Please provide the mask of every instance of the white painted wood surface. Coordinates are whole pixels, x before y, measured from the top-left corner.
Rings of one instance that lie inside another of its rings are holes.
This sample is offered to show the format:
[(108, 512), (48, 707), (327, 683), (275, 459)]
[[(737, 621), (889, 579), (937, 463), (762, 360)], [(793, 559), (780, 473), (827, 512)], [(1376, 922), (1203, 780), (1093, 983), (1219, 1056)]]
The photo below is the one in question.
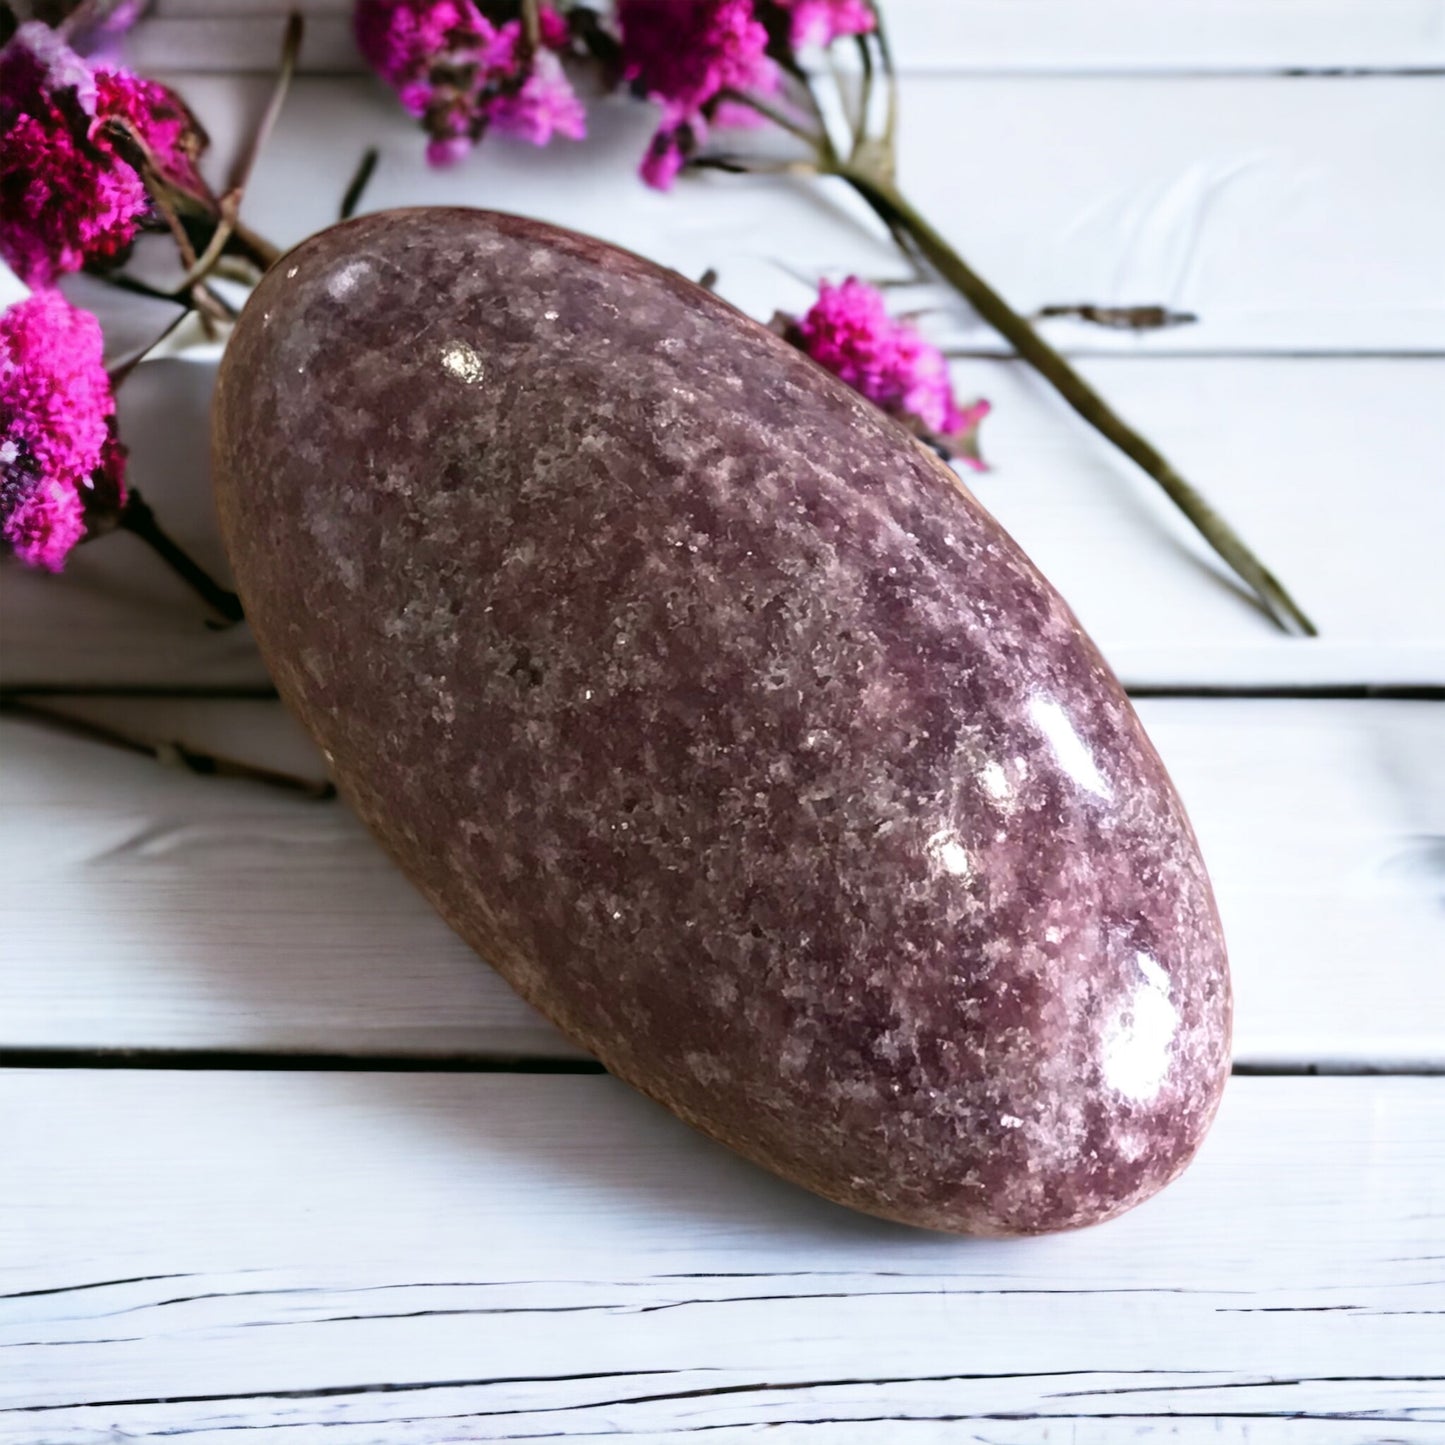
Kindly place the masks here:
[[(250, 785), (195, 777), (15, 721), (0, 723), (0, 747), (10, 762), (0, 798), (21, 826), (0, 833), (0, 929), (9, 963), (0, 981), (0, 1048), (218, 1049), (437, 1057), (578, 1056), (578, 1052), (477, 961), (406, 884), (347, 810)], [(1237, 1060), (1252, 1067), (1445, 1068), (1445, 928), (1445, 704), (1419, 702), (1206, 700), (1142, 700), (1139, 710), (1182, 791), (1213, 871), (1232, 954), (1238, 1001)], [(188, 744), (321, 777), (320, 761), (272, 703), (87, 703), (70, 709), (154, 739)]]
[[(928, 74), (908, 78), (903, 175), (967, 252), (1021, 307), (1061, 301), (1161, 302), (1199, 312), (1199, 325), (1134, 337), (1063, 322), (1052, 334), (1082, 354), (1085, 373), (1174, 458), (1293, 588), (1324, 633), (1308, 644), (1277, 635), (1144, 477), (1102, 444), (1020, 365), (975, 356), (955, 363), (959, 389), (995, 400), (984, 443), (995, 468), (978, 492), (1063, 589), (1126, 682), (1151, 686), (1445, 683), (1445, 573), (1437, 559), (1445, 524), (1445, 413), (1436, 403), (1445, 374), (1445, 333), (1445, 216), (1438, 179), (1445, 171), (1445, 81), (1430, 76), (1355, 80), (975, 78)], [(652, 121), (645, 106), (600, 107), (590, 143), (535, 153), (500, 142), (446, 175), (425, 170), (418, 133), (377, 83), (360, 77), (301, 81), (250, 191), (248, 219), (284, 244), (328, 222), (355, 156), (370, 142), (384, 151), (367, 205), (444, 201), (520, 210), (596, 231), (694, 274), (716, 265), (728, 296), (758, 316), (807, 305), (808, 289), (791, 274), (897, 273), (897, 258), (838, 196), (766, 181), (713, 177), (664, 197), (645, 191), (631, 173)], [(244, 632), (213, 634), (179, 584), (145, 561), (135, 540), (116, 536), (79, 552), (66, 579), (4, 575), (7, 675), (14, 684), (259, 685), (265, 678)], [(205, 478), (210, 362), (148, 363), (122, 392), (122, 426), (134, 454), (133, 474), (174, 532), (220, 570)], [(261, 77), (181, 76), (174, 77), (215, 133), (218, 176), (267, 87)], [(984, 352), (997, 347), (934, 290), (906, 302), (936, 306), (934, 331)]]
[[(1445, 446), (1445, 361), (1092, 359), (1083, 368), (1172, 452), (1294, 589), (1323, 631), (1317, 640), (1285, 638), (1229, 583), (1148, 479), (1132, 473), (1014, 362), (960, 362), (960, 376), (997, 403), (985, 439), (997, 470), (970, 483), (1067, 596), (1120, 675), (1131, 685), (1244, 686), (1445, 684), (1445, 570), (1439, 561), (1445, 529), (1445, 486), (1439, 485)], [(62, 578), (3, 569), (5, 674), (13, 685), (263, 686), (267, 679), (245, 629), (211, 632), (204, 608), (133, 538), (121, 534), (79, 549)], [(206, 411), (214, 368), (206, 362), (174, 359), (143, 364), (122, 390), (121, 422), (133, 453), (132, 475), (170, 528), (198, 557), (225, 575), (207, 484)]]
[[(1438, 0), (1114, 0), (893, 0), (887, 11), (897, 61), (907, 72), (1114, 74), (1303, 71), (1417, 71), (1445, 65), (1445, 7)], [(134, 57), (147, 68), (184, 68), (214, 73), (271, 67), (285, 14), (295, 8), (307, 16), (309, 35), (303, 63), (313, 70), (356, 70), (360, 63), (350, 38), (347, 0), (154, 0), (149, 23), (135, 36)]]
[(354, 1073), (15, 1072), (0, 1080), (13, 1168), (27, 1182), (27, 1213), (1, 1222), (9, 1257), (0, 1304), (0, 1440), (34, 1445), (160, 1438), (342, 1441), (342, 1445), (693, 1432), (793, 1423), (768, 1439), (811, 1440), (800, 1421), (858, 1421), (850, 1440), (888, 1441), (897, 1418), (934, 1421), (937, 1440), (993, 1440), (991, 1415), (1125, 1420), (1202, 1439), (1213, 1417), (1354, 1419), (1350, 1441), (1440, 1440), (1445, 1426), (1445, 1318), (1439, 1254), (1445, 1199), (1445, 1079), (1236, 1079), (1199, 1163), (1176, 1186), (1123, 1220), (1082, 1234), (1035, 1241), (963, 1241), (885, 1225), (825, 1204), (759, 1172), (609, 1079)]
[[(0, 1067), (0, 1443), (51, 1445), (182, 1438), (200, 1445), (402, 1445), (601, 1434), (642, 1442), (1059, 1445), (1208, 1440), (1216, 1445), (1443, 1445), (1445, 1425), (1445, 1078), (1236, 1078), (1198, 1166), (1157, 1200), (1103, 1230), (1018, 1245), (944, 1240), (852, 1217), (756, 1172), (606, 1078), (476, 1071), (476, 1059), (575, 1067), (576, 1054), (430, 917), (342, 807), (183, 775), (8, 718), (0, 730), (0, 1052), (71, 1066), (137, 1049), (125, 1068)], [(900, 292), (956, 348), (959, 387), (995, 400), (979, 493), (1060, 585), (1128, 682), (1150, 688), (1445, 684), (1445, 410), (1445, 0), (890, 0), (905, 85), (903, 181), (1016, 304), (1159, 302), (1200, 313), (1198, 325), (1140, 337), (1052, 322), (1050, 333), (1242, 528), (1324, 627), (1314, 644), (1280, 638), (1227, 584), (1166, 507), (936, 290)], [(1445, 1054), (1445, 702), (1148, 698), (1140, 709), (1190, 804), (1219, 892), (1236, 964), (1239, 1060), (1252, 1069), (1440, 1071)], [(368, 206), (439, 200), (523, 210), (605, 235), (691, 273), (718, 266), (725, 294), (757, 315), (806, 304), (804, 275), (895, 272), (897, 263), (844, 198), (719, 178), (658, 198), (631, 177), (651, 118), (621, 103), (596, 113), (593, 142), (540, 155), (497, 144), (449, 176), (426, 172), (414, 128), (355, 64), (343, 0), (306, 0), (310, 76), (299, 82), (246, 205), (253, 225), (287, 243), (326, 222), (363, 146), (383, 152)], [(219, 633), (130, 537), (84, 549), (60, 581), (0, 570), (5, 685), (256, 688), (266, 681), (244, 628)], [(286, 0), (158, 0), (134, 53), (179, 84), (215, 133), (218, 177), (265, 93)], [(197, 355), (144, 365), (122, 395), (134, 476), (185, 544), (223, 571), (205, 486), (205, 413), (214, 363)], [(271, 702), (78, 697), (54, 706), (313, 775), (317, 756)]]

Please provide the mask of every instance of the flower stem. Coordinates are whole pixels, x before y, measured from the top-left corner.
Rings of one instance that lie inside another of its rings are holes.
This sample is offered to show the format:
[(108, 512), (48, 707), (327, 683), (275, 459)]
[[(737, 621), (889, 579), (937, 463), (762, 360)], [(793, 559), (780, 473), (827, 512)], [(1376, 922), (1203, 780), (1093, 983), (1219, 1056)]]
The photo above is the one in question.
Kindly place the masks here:
[(230, 625), (240, 621), (244, 616), (239, 598), (233, 593), (224, 589), (187, 554), (159, 525), (152, 510), (135, 489), (131, 489), (118, 518), (118, 526), (143, 540), (200, 596)]
[(283, 253), (281, 249), (264, 238), (238, 219), (232, 224), (231, 241), (234, 248), (255, 264), (259, 270), (264, 271), (270, 268)]
[(850, 184), (892, 230), (905, 232), (943, 279), (967, 300), (980, 317), (1014, 347), (1019, 356), (1043, 376), (1075, 411), (1151, 476), (1215, 551), (1254, 592), (1267, 612), (1283, 629), (1315, 637), (1317, 629), (1278, 580), (1215, 509), (1204, 498), (1145, 437), (1125, 421), (1112, 407), (1049, 343), (952, 249), (943, 237), (889, 182), (850, 165), (836, 173)]
[(174, 740), (143, 737), (39, 704), (20, 694), (0, 695), (0, 712), (21, 716), (59, 732), (152, 758), (162, 765), (180, 768), (199, 775), (243, 779), (296, 793), (308, 799), (326, 801), (336, 797), (334, 785), (324, 780), (308, 779), (224, 756), (199, 751)]
[(825, 134), (816, 133), (795, 121), (780, 110), (753, 94), (731, 89), (719, 91), (719, 98), (741, 105), (754, 111), (772, 123), (803, 141), (826, 158), (831, 159), (832, 148), (831, 143)]

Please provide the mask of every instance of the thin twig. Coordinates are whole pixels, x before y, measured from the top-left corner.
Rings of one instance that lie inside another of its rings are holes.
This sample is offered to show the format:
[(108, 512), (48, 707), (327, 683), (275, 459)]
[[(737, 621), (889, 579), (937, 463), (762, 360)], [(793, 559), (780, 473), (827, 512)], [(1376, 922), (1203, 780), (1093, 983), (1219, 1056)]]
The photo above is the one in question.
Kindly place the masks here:
[(719, 91), (719, 99), (733, 102), (750, 108), (787, 132), (800, 139), (816, 151), (822, 152), (831, 148), (831, 143), (825, 135), (812, 131), (796, 122), (779, 109), (749, 93), (731, 89)]
[(202, 281), (210, 274), (234, 231), (242, 192), (233, 188), (220, 198), (218, 222), (205, 249), (195, 260), (177, 287), (177, 291), (190, 289)]
[(899, 101), (899, 88), (896, 68), (881, 7), (875, 2), (872, 7), (875, 23), (874, 29), (887, 87), (885, 121), (882, 140), (891, 158), (895, 151)]
[(541, 44), (540, 8), (537, 0), (521, 0), (521, 14), (523, 26), (523, 33), (526, 49), (526, 59), (535, 53)]
[(833, 47), (829, 46), (825, 52), (831, 78), (850, 137), (850, 156), (856, 149), (864, 133), (866, 124), (866, 109), (858, 107), (858, 96), (852, 91), (847, 78), (838, 63)]
[(152, 510), (137, 490), (131, 488), (116, 524), (145, 542), (200, 596), (230, 625), (242, 621), (244, 616), (239, 597), (223, 588), (188, 555), (159, 525)]
[(233, 243), (259, 270), (264, 271), (269, 269), (283, 253), (280, 249), (254, 231), (238, 218), (233, 227)]
[(131, 357), (117, 366), (106, 368), (113, 392), (117, 389), (143, 360), (181, 324), (188, 314), (179, 308), (165, 327), (150, 343), (139, 350)]
[(785, 71), (796, 83), (798, 89), (816, 121), (818, 141), (817, 145), (825, 165), (837, 164), (839, 158), (830, 130), (827, 116), (814, 86), (812, 75), (791, 56), (785, 56), (779, 63)]
[(1160, 304), (1110, 306), (1091, 303), (1047, 304), (1034, 313), (1034, 319), (1074, 318), (1101, 327), (1118, 330), (1141, 331), (1181, 326), (1197, 322), (1198, 316), (1191, 312), (1177, 311)]
[(1112, 406), (1017, 312), (953, 250), (946, 240), (890, 183), (851, 167), (838, 172), (891, 228), (905, 229), (939, 275), (970, 303), (981, 319), (1006, 339), (1022, 359), (1035, 368), (1079, 415), (1152, 477), (1224, 561), (1251, 587), (1270, 615), (1284, 628), (1314, 637), (1318, 631), (1283, 586), (1223, 518), (1153, 444), (1115, 412)]
[(731, 174), (782, 175), (801, 177), (816, 177), (824, 173), (815, 162), (802, 160), (772, 161), (729, 153), (706, 153), (687, 160), (688, 169), (716, 170)]
[(299, 794), (309, 800), (326, 801), (336, 797), (335, 785), (325, 780), (312, 780), (230, 758), (193, 749), (177, 741), (146, 738), (110, 726), (45, 707), (22, 695), (11, 693), (0, 697), (0, 711), (24, 717), (58, 732), (151, 758), (164, 766), (177, 767), (199, 775), (228, 777), (251, 781)]
[(339, 219), (343, 221), (349, 219), (353, 216), (374, 173), (379, 160), (379, 149), (373, 145), (365, 151), (343, 195), (339, 211)]
[(859, 35), (854, 38), (862, 69), (858, 112), (859, 121), (854, 134), (853, 154), (855, 158), (866, 142), (868, 122), (872, 106), (875, 72), (871, 43), (866, 35)]
[(295, 69), (304, 33), (304, 20), (297, 11), (289, 13), (283, 37), (277, 73), (265, 110), (234, 168), (230, 185), (232, 191), (243, 194), (255, 165), (281, 112)]

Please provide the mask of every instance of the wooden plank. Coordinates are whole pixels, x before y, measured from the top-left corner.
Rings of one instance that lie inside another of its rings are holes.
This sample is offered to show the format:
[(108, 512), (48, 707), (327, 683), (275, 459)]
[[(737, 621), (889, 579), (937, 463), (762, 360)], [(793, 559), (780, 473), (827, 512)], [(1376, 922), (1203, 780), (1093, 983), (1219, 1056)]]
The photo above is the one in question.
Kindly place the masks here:
[[(984, 439), (996, 470), (973, 481), (976, 491), (1061, 589), (1127, 684), (1139, 686), (1268, 686), (1322, 684), (1438, 684), (1445, 681), (1445, 572), (1438, 564), (1438, 539), (1445, 534), (1445, 490), (1438, 485), (1439, 457), (1445, 453), (1445, 362), (1239, 360), (1148, 362), (1089, 360), (1085, 372), (1158, 439), (1289, 583), (1323, 631), (1313, 642), (1283, 636), (1220, 574), (1209, 555), (1150, 482), (1113, 454), (1014, 362), (958, 362), (960, 388), (990, 395), (997, 405)], [(267, 680), (245, 628), (212, 632), (203, 606), (133, 537), (118, 534), (79, 549), (61, 577), (0, 568), (7, 685), (265, 686)], [(210, 568), (226, 575), (209, 498), (206, 414), (214, 368), (209, 362), (170, 359), (142, 365), (122, 390), (121, 425), (132, 451), (132, 474), (168, 527)]]
[[(910, 76), (903, 92), (900, 165), (903, 187), (1002, 293), (1026, 312), (1058, 303), (1161, 304), (1199, 315), (1198, 323), (1139, 336), (1068, 322), (1049, 323), (1049, 333), (1065, 348), (1132, 355), (1238, 351), (1445, 351), (1445, 210), (1437, 180), (1445, 170), (1445, 78), (1385, 77), (1358, 80), (1157, 78), (1097, 86), (1069, 78), (968, 78), (943, 74)], [(377, 80), (318, 76), (295, 85), (249, 192), (246, 218), (279, 244), (291, 244), (333, 220), (345, 184), (365, 145), (378, 145), (382, 158), (365, 200), (368, 208), (432, 202), (492, 206), (591, 231), (693, 275), (715, 266), (727, 297), (755, 316), (806, 304), (808, 291), (786, 272), (900, 274), (899, 258), (850, 194), (783, 181), (715, 176), (691, 180), (667, 196), (646, 190), (633, 174), (657, 119), (653, 108), (617, 98), (594, 106), (590, 141), (554, 144), (543, 153), (498, 139), (455, 169), (428, 170), (419, 129)], [(270, 90), (266, 78), (171, 74), (213, 135), (219, 182)], [(941, 307), (935, 324), (968, 346), (1001, 349), (988, 333), (958, 323), (956, 304), (932, 292), (907, 300)]]
[[(895, 1419), (939, 1429), (903, 1439), (1138, 1439), (1151, 1424), (1179, 1439), (1438, 1440), (1444, 1416), (1445, 1288), (1440, 1284), (1445, 1170), (1445, 1081), (1425, 1079), (1236, 1079), (1198, 1165), (1156, 1200), (1105, 1228), (1032, 1242), (966, 1241), (907, 1231), (846, 1213), (760, 1173), (608, 1078), (40, 1070), (0, 1076), (13, 1192), (0, 1219), (3, 1274), (0, 1440), (55, 1445), (124, 1438), (297, 1440), (312, 1431), (342, 1445), (601, 1434), (635, 1440), (780, 1426), (789, 1441), (811, 1420), (865, 1432), (820, 1439), (890, 1439)], [(1260, 1434), (1214, 1434), (1214, 1417), (1279, 1425)], [(1286, 1418), (1320, 1423), (1321, 1434), (1285, 1429)]]
[[(1242, 0), (1172, 0), (1168, 6), (1142, 0), (887, 0), (886, 12), (900, 65), (910, 71), (943, 70), (958, 72), (1039, 71), (1124, 74), (1165, 70), (1208, 71), (1409, 69), (1445, 65), (1445, 12), (1437, 0), (1292, 0), (1287, 4)], [(360, 64), (350, 39), (349, 0), (305, 0), (298, 6), (283, 0), (156, 0), (149, 20), (133, 35), (132, 56), (144, 65), (220, 70), (264, 69), (272, 63), (285, 11), (297, 7), (307, 15), (310, 33), (305, 62), (312, 69), (348, 70)]]
[[(195, 778), (13, 720), (0, 724), (7, 826), (0, 838), (0, 932), (7, 964), (0, 978), (0, 1046), (16, 1048), (218, 1049), (352, 1055), (577, 1057), (577, 1051), (520, 1001), (444, 927), (340, 805), (317, 805), (256, 785)], [(1445, 705), (1403, 702), (1144, 700), (1140, 711), (1188, 803), (1216, 882), (1238, 987), (1236, 1058), (1253, 1067), (1352, 1069), (1445, 1068), (1441, 835), (1445, 835)], [(319, 759), (273, 704), (108, 703), (103, 713), (120, 726), (319, 776)], [(73, 709), (97, 716), (92, 700)]]

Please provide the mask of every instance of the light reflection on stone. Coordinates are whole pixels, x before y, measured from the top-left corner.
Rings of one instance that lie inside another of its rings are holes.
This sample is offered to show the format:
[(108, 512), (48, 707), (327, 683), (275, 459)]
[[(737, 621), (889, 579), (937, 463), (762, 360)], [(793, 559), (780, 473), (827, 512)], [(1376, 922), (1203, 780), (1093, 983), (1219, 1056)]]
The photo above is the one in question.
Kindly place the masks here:
[(1143, 952), (1136, 954), (1136, 962), (1144, 980), (1131, 993), (1129, 1001), (1106, 1028), (1102, 1037), (1104, 1078), (1109, 1085), (1123, 1095), (1141, 1104), (1156, 1097), (1168, 1074), (1179, 1015), (1169, 996), (1169, 979), (1156, 960)]
[(1050, 697), (1036, 696), (1029, 701), (1029, 714), (1049, 743), (1060, 765), (1073, 780), (1086, 790), (1104, 799), (1112, 799), (1112, 790), (1108, 782), (1099, 771), (1092, 756), (1078, 735), (1061, 705)]
[(463, 342), (451, 342), (442, 352), (442, 364), (449, 373), (468, 384), (476, 384), (482, 381), (484, 373), (482, 359), (470, 346)]

